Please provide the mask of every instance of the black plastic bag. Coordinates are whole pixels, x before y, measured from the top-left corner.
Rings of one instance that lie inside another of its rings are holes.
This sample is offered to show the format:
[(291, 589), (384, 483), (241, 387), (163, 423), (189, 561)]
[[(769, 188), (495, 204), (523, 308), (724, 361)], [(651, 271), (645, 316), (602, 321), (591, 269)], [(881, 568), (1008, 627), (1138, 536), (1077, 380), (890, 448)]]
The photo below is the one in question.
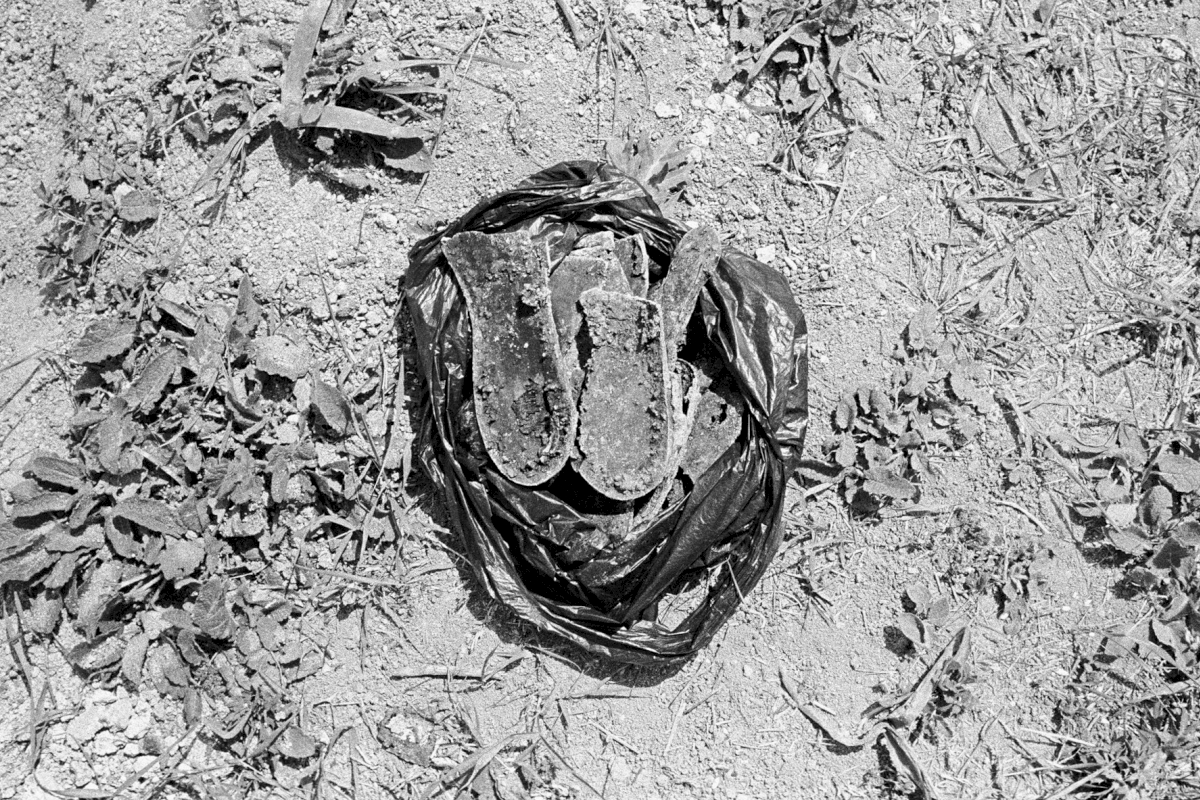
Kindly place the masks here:
[[(507, 480), (487, 461), (465, 457), (462, 407), (471, 402), (471, 329), (463, 297), (441, 250), (441, 239), (470, 229), (487, 233), (524, 230), (548, 243), (553, 260), (569, 252), (578, 236), (608, 229), (621, 236), (641, 233), (650, 255), (651, 278), (661, 278), (684, 227), (664, 217), (641, 184), (606, 164), (584, 161), (559, 164), (533, 176), (516, 188), (483, 201), (456, 222), (412, 247), (405, 289), (418, 349), (418, 368), (425, 387), (419, 398), (418, 456), (444, 494), (454, 526), (462, 537), (468, 558), (489, 594), (540, 628), (561, 635), (589, 651), (630, 663), (661, 663), (685, 658), (705, 646), (761, 577), (781, 543), (784, 488), (798, 462), (807, 422), (807, 337), (804, 318), (781, 274), (742, 253), (727, 249), (702, 292), (692, 325), (700, 328), (735, 379), (747, 408), (740, 437), (683, 498), (669, 505), (621, 545), (574, 566), (559, 558), (572, 536), (585, 534), (591, 524), (569, 501), (544, 487), (522, 487)], [(693, 587), (703, 579), (708, 587), (680, 623), (670, 627), (654, 619), (660, 601), (690, 581)]]

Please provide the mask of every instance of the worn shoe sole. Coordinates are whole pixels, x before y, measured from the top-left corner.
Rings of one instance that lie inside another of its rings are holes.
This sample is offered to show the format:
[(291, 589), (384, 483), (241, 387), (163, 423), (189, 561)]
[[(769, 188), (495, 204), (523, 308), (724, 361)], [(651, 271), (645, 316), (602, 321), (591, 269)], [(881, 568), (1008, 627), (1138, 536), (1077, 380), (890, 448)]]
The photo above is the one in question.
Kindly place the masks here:
[(646, 298), (648, 294), (649, 280), (649, 261), (644, 239), (638, 234), (616, 240), (614, 250), (617, 261), (625, 273), (632, 294), (639, 297)]
[(671, 393), (672, 423), (668, 448), (667, 466), (664, 472), (664, 479), (653, 491), (649, 498), (638, 511), (633, 523), (634, 529), (641, 529), (650, 524), (663, 509), (681, 466), (689, 442), (700, 395), (700, 389), (693, 366), (682, 359), (676, 361), (671, 380)]
[(552, 314), (549, 287), (549, 258), (544, 247), (536, 247), (525, 232), (492, 234), (465, 232), (443, 240), (442, 248), (465, 296), (472, 327), (472, 371), (474, 402), (481, 437), (489, 456), (499, 472), (514, 483), (531, 486), (544, 483), (560, 471), (570, 456), (577, 419), (575, 404), (560, 357), (558, 335)]
[(630, 500), (647, 494), (663, 480), (669, 461), (671, 410), (666, 381), (668, 370), (660, 307), (655, 303), (626, 294), (591, 288), (581, 296), (587, 347), (584, 385), (580, 400), (577, 472), (598, 492), (613, 499)]
[(649, 297), (661, 305), (664, 322), (664, 334), (670, 355), (674, 357), (683, 344), (688, 323), (694, 311), (700, 292), (719, 261), (721, 250), (719, 236), (713, 228), (702, 225), (684, 234), (675, 248), (668, 271), (662, 280), (651, 287)]
[(568, 375), (568, 383), (572, 388), (572, 399), (577, 402), (583, 378), (577, 342), (582, 321), (580, 299), (585, 292), (593, 288), (601, 288), (619, 293), (625, 289), (624, 275), (611, 253), (597, 256), (583, 255), (576, 251), (564, 258), (550, 275), (551, 306), (559, 340), (560, 356)]
[(698, 396), (694, 418), (680, 468), (695, 483), (737, 440), (742, 430), (745, 406), (732, 377), (718, 359), (710, 357), (697, 362), (696, 369)]

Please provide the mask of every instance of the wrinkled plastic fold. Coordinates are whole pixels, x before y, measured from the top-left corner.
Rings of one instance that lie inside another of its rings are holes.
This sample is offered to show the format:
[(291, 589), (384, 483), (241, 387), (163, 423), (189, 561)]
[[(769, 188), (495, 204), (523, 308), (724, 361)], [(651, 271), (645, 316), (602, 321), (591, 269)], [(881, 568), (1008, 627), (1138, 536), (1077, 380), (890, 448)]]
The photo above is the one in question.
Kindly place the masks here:
[[(548, 486), (525, 487), (507, 480), (468, 443), (472, 425), (471, 330), (466, 305), (441, 248), (442, 239), (466, 231), (493, 233), (523, 230), (549, 246), (552, 263), (566, 255), (581, 235), (610, 229), (619, 237), (640, 233), (646, 243), (652, 279), (660, 279), (670, 267), (670, 255), (686, 228), (664, 216), (638, 182), (603, 163), (581, 161), (559, 164), (529, 178), (518, 187), (482, 201), (460, 219), (412, 247), (404, 289), (415, 332), (423, 389), (418, 398), (418, 455), (444, 496), (453, 524), (463, 541), (467, 557), (489, 594), (541, 629), (560, 635), (591, 652), (630, 663), (663, 663), (685, 658), (705, 646), (761, 578), (780, 545), (785, 487), (799, 460), (807, 424), (807, 334), (803, 316), (784, 278), (770, 267), (736, 250), (726, 249), (701, 293), (698, 309), (706, 336), (733, 376), (748, 408), (740, 437), (685, 493), (624, 539), (578, 564), (563, 557), (573, 542), (593, 531), (596, 523)], [(685, 585), (707, 587), (687, 594), (695, 603), (673, 626), (656, 620), (659, 603)]]

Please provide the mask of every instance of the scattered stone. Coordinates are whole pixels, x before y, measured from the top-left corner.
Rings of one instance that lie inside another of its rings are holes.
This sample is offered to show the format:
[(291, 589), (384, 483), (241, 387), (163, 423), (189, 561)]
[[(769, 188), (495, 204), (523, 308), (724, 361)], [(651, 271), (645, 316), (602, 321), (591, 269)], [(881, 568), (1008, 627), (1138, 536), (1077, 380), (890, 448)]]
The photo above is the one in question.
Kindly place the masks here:
[(756, 259), (766, 264), (771, 264), (776, 260), (777, 254), (777, 250), (776, 245), (772, 244), (754, 250)]
[(124, 729), (123, 733), (126, 738), (134, 740), (141, 739), (149, 730), (154, 722), (149, 712), (136, 712), (129, 720)]
[(313, 299), (308, 306), (310, 313), (316, 321), (324, 321), (330, 319), (329, 308), (325, 297), (321, 296)]
[(261, 175), (260, 169), (255, 168), (249, 168), (243, 175), (240, 182), (240, 187), (243, 193), (249, 195), (257, 185)]
[(665, 102), (659, 102), (654, 108), (655, 115), (661, 119), (666, 119), (680, 117), (682, 113), (681, 109), (677, 106), (671, 105)]
[(121, 744), (117, 737), (109, 732), (105, 731), (96, 735), (92, 743), (92, 752), (98, 756), (107, 756), (115, 754), (119, 751)]
[(105, 727), (104, 716), (104, 709), (98, 705), (88, 705), (73, 719), (68, 723), (66, 731), (68, 737), (78, 745), (83, 745), (89, 742)]
[(130, 722), (135, 706), (134, 698), (128, 697), (118, 698), (110, 705), (104, 709), (103, 718), (105, 723), (110, 727), (117, 730), (124, 729)]
[(375, 219), (376, 224), (381, 228), (387, 231), (391, 232), (396, 230), (399, 224), (398, 218), (390, 212), (385, 211), (381, 211), (376, 214)]

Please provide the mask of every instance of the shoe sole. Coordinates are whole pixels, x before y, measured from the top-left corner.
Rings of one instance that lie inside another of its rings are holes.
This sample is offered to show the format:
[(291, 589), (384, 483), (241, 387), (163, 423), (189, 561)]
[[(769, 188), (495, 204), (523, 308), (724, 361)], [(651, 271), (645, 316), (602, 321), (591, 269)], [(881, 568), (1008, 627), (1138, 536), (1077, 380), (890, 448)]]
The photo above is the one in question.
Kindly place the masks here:
[(466, 232), (444, 239), (442, 249), (464, 295), (472, 327), (472, 370), (473, 394), (480, 435), (489, 457), (500, 474), (517, 484), (532, 487), (546, 482), (561, 470), (569, 458), (577, 420), (576, 409), (560, 356), (560, 343), (551, 308), (548, 253), (524, 232), (492, 234)]
[(656, 303), (626, 294), (591, 288), (581, 296), (586, 346), (585, 379), (580, 399), (577, 472), (597, 491), (611, 499), (630, 500), (646, 495), (662, 482), (667, 467), (671, 440), (671, 409), (666, 380), (668, 370), (660, 307)]

